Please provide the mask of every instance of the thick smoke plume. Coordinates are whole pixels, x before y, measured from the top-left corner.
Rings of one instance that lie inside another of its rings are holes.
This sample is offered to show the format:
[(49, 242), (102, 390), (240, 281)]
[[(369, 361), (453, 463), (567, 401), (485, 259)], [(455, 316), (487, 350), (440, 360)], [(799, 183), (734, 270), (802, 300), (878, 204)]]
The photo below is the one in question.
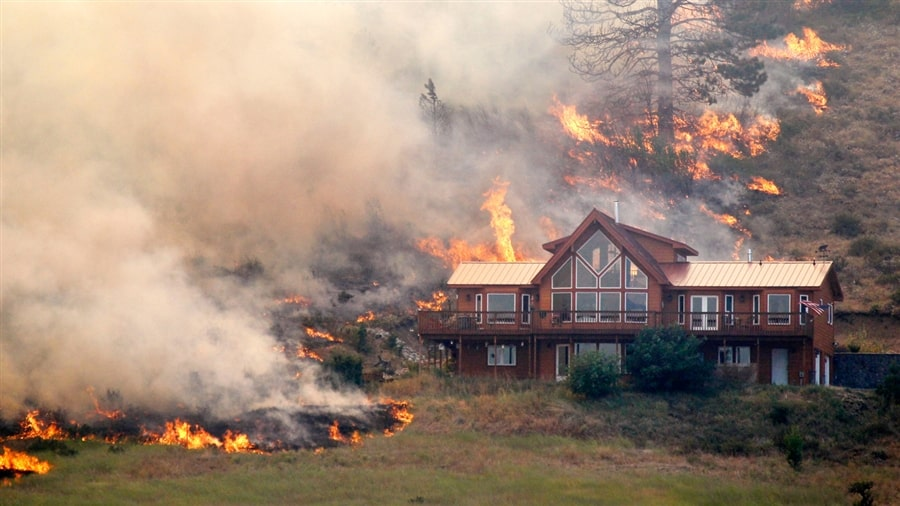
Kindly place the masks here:
[[(706, 242), (694, 245), (706, 253), (706, 244), (727, 250), (734, 241), (733, 231), (708, 229), (709, 217), (672, 211), (669, 223), (646, 215), (647, 201), (624, 193), (580, 193), (559, 182), (567, 148), (559, 143), (559, 123), (546, 113), (554, 96), (576, 100), (590, 89), (567, 69), (566, 50), (549, 35), (562, 13), (557, 3), (120, 3), (7, 3), (2, 6), (2, 305), (0, 312), (0, 419), (32, 406), (64, 407), (77, 415), (92, 404), (87, 389), (116, 391), (126, 403), (160, 410), (183, 406), (227, 415), (272, 406), (308, 404), (341, 406), (359, 403), (361, 395), (323, 388), (314, 367), (298, 372), (276, 348), (268, 315), (279, 294), (302, 294), (317, 308), (362, 312), (377, 304), (409, 305), (409, 293), (432, 288), (448, 275), (447, 267), (415, 248), (423, 237), (462, 238), (474, 244), (495, 242), (481, 202), (497, 177), (509, 183), (506, 202), (516, 223), (513, 245), (530, 258), (547, 258), (538, 246), (549, 239), (547, 220), (568, 234), (593, 206), (611, 213), (613, 199), (622, 201), (624, 222), (684, 240), (691, 230)], [(452, 113), (453, 129), (434, 130), (417, 101), (429, 78)], [(247, 279), (235, 268), (249, 261), (262, 267), (262, 275)], [(354, 295), (337, 303), (338, 291)]]

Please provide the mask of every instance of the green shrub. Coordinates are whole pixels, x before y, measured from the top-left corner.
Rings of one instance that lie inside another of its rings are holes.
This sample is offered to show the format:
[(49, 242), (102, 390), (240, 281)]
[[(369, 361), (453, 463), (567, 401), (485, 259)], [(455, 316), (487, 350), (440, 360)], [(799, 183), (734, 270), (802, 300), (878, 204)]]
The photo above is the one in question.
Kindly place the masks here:
[(626, 364), (628, 370), (632, 375), (635, 388), (647, 392), (695, 391), (704, 390), (709, 384), (715, 367), (714, 363), (705, 360), (700, 350), (702, 341), (686, 333), (684, 329), (678, 326), (645, 328), (637, 336), (627, 353)]
[(863, 231), (861, 220), (854, 215), (847, 213), (840, 213), (834, 216), (831, 229), (833, 233), (839, 236), (850, 238), (860, 235)]
[(848, 249), (848, 254), (852, 256), (863, 257), (873, 251), (882, 249), (884, 246), (878, 239), (870, 236), (866, 236), (854, 240), (850, 245)]
[(346, 354), (335, 354), (325, 363), (326, 367), (334, 374), (329, 375), (333, 386), (338, 386), (342, 383), (351, 384), (361, 386), (363, 385), (363, 366), (362, 359), (357, 356)]
[(782, 448), (789, 464), (794, 470), (799, 471), (802, 466), (804, 440), (801, 431), (794, 425), (790, 430), (785, 433), (782, 439)]
[(896, 362), (890, 366), (889, 371), (881, 384), (877, 386), (876, 393), (880, 398), (885, 409), (889, 409), (895, 405), (900, 405), (900, 363)]
[(619, 366), (617, 357), (604, 352), (595, 351), (581, 354), (575, 357), (568, 370), (567, 384), (573, 393), (590, 398), (599, 398), (613, 393), (618, 392)]

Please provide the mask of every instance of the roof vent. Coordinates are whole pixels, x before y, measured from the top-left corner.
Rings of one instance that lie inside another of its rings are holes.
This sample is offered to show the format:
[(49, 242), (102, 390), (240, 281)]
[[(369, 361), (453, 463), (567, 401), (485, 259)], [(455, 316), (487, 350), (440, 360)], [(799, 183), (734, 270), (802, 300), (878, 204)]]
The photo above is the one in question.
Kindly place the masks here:
[(614, 202), (614, 215), (615, 223), (618, 224), (619, 222), (619, 201), (617, 200), (615, 201)]
[(752, 249), (748, 248), (747, 253), (747, 261), (748, 263), (752, 263)]

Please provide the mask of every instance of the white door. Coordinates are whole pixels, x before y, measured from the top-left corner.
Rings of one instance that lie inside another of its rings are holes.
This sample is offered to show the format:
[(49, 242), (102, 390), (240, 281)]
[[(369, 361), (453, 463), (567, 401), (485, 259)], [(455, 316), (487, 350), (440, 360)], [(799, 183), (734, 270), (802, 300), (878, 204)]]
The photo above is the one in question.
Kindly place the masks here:
[(718, 297), (714, 296), (691, 296), (691, 330), (718, 330)]
[(776, 348), (772, 350), (771, 379), (771, 383), (777, 385), (788, 385), (788, 349)]
[(830, 357), (826, 355), (824, 358), (824, 367), (823, 380), (823, 384), (827, 386), (830, 385)]
[(558, 345), (556, 351), (556, 378), (558, 382), (566, 378), (568, 372), (569, 362), (569, 347), (566, 343), (565, 345)]

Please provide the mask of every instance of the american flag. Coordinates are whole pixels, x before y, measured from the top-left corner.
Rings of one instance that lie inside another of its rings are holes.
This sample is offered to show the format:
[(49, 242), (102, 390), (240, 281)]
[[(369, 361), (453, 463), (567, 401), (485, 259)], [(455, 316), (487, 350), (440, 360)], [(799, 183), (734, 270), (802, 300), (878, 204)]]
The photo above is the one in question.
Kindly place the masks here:
[(824, 309), (820, 305), (808, 300), (800, 300), (801, 307), (805, 307), (810, 311), (817, 316), (824, 314)]

